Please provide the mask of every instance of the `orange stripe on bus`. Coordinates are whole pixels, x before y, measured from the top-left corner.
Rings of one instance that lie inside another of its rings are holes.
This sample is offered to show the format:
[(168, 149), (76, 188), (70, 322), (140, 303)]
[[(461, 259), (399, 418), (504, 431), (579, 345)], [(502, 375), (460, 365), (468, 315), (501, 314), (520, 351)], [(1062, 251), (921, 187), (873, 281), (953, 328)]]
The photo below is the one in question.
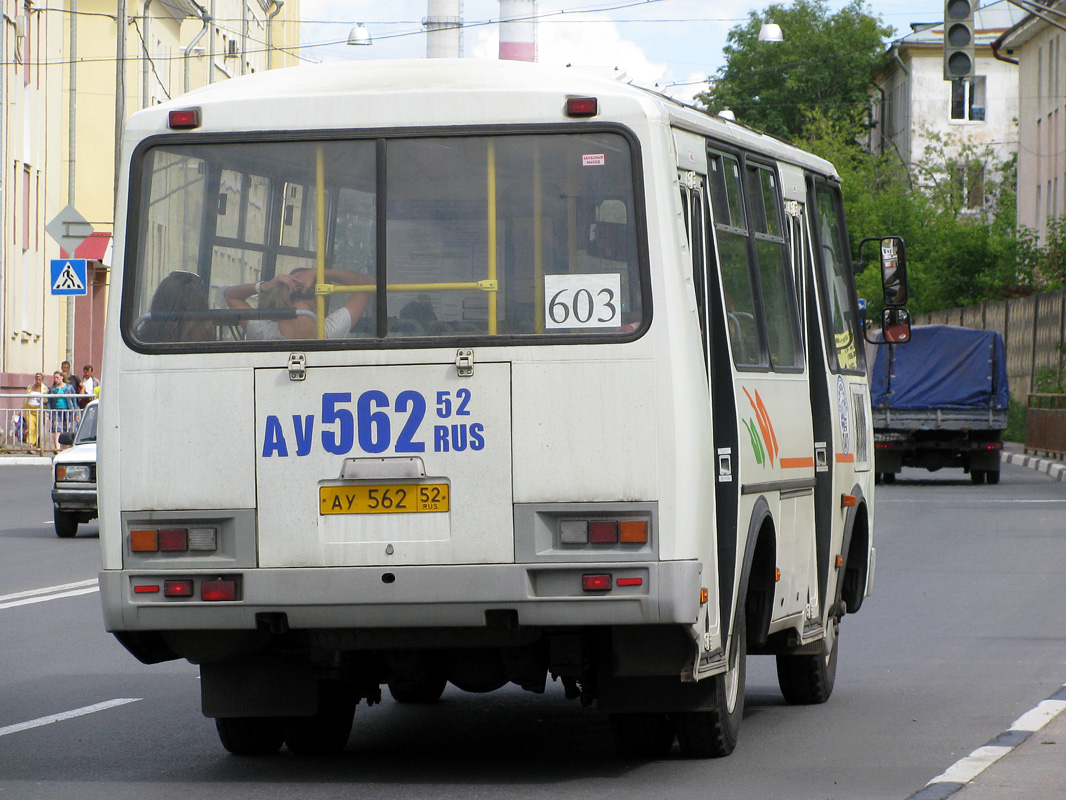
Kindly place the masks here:
[(838, 453), (835, 457), (836, 463), (854, 463), (855, 459), (855, 454), (846, 454)]
[(797, 458), (780, 458), (779, 463), (781, 467), (786, 469), (795, 468), (799, 468), (814, 467), (815, 462), (813, 457), (801, 457)]

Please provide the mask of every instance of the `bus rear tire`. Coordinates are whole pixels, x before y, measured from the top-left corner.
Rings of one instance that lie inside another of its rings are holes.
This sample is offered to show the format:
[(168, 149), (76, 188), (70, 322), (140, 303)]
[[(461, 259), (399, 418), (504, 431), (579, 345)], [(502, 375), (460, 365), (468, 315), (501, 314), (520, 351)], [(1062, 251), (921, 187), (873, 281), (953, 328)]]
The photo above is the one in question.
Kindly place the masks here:
[(388, 684), (389, 690), (392, 696), (397, 702), (407, 704), (428, 704), (438, 701), (446, 688), (447, 680), (443, 675), (435, 674), (430, 674), (418, 680), (407, 681), (395, 679), (389, 679)]
[(611, 732), (616, 751), (623, 759), (642, 759), (653, 760), (665, 757), (671, 750), (675, 736), (674, 724), (666, 714), (658, 713), (614, 713), (609, 716)]
[(708, 680), (715, 681), (715, 709), (708, 711), (685, 712), (674, 715), (677, 737), (682, 753), (689, 758), (718, 758), (730, 755), (736, 747), (745, 705), (744, 698), (746, 667), (746, 623), (744, 614), (741, 608), (734, 623), (734, 637), (731, 650), (729, 669), (724, 673)]
[(786, 702), (793, 705), (811, 705), (825, 703), (831, 695), (834, 687), (837, 667), (838, 639), (838, 621), (831, 618), (822, 653), (813, 655), (777, 655), (776, 660), (779, 685)]
[(343, 751), (350, 735), (357, 701), (343, 685), (334, 681), (321, 681), (319, 687), (319, 709), (312, 717), (288, 717), (284, 723), (284, 740), (289, 751), (296, 755), (322, 755), (335, 754)]
[(280, 749), (284, 741), (281, 721), (273, 718), (216, 718), (215, 722), (220, 741), (226, 750), (235, 755), (271, 755)]

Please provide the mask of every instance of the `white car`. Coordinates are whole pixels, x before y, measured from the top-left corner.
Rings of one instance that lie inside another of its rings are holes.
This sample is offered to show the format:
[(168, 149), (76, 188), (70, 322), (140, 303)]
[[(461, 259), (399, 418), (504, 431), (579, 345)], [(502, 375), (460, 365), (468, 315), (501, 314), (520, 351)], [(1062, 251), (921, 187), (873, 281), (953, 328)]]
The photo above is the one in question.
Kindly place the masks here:
[(59, 452), (54, 456), (52, 464), (54, 481), (51, 495), (54, 507), (54, 525), (57, 536), (64, 538), (75, 537), (79, 524), (91, 521), (98, 516), (97, 487), (97, 447), (96, 442), (98, 401), (93, 400), (86, 407), (76, 434), (62, 433), (59, 437), (59, 443), (73, 446)]

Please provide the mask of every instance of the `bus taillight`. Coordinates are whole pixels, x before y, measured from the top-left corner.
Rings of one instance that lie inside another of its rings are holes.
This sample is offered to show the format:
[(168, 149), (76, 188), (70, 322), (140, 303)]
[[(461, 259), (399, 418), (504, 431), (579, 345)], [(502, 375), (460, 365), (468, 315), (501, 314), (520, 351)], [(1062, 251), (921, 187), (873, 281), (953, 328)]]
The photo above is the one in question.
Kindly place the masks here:
[(609, 574), (587, 574), (582, 576), (582, 589), (585, 591), (595, 591), (599, 592), (606, 591), (610, 591), (612, 587), (612, 576)]
[(649, 524), (647, 520), (578, 520), (567, 519), (559, 521), (559, 542), (565, 545), (602, 544), (646, 544), (648, 540), (648, 532)]
[(567, 116), (577, 118), (584, 118), (596, 116), (598, 112), (598, 99), (594, 97), (572, 97), (567, 99), (566, 106), (566, 110)]
[(237, 599), (237, 581), (232, 579), (219, 579), (215, 580), (206, 580), (201, 583), (201, 600), (206, 601), (233, 601)]

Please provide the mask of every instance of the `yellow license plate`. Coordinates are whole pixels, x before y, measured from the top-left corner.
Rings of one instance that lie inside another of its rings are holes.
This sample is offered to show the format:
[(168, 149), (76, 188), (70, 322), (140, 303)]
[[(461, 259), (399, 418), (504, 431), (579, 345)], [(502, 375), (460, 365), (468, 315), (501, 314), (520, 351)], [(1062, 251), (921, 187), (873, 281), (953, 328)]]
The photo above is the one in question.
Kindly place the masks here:
[(370, 484), (335, 486), (320, 486), (320, 515), (339, 514), (366, 514), (449, 512), (449, 485), (445, 483), (411, 484)]

